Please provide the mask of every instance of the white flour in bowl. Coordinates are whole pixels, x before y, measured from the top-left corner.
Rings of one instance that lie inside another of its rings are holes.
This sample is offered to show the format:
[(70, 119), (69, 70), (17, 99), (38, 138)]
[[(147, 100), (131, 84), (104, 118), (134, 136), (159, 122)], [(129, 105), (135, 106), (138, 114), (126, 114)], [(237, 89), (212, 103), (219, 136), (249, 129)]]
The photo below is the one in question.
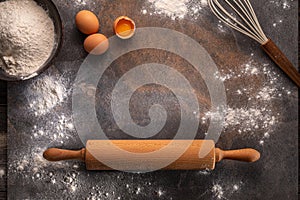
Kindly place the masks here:
[(45, 10), (32, 0), (10, 0), (8, 1), (0, 2), (0, 68), (5, 71), (8, 75), (21, 77), (23, 76), (27, 76), (33, 73), (44, 64), (51, 54), (54, 44), (54, 39), (55, 35), (54, 30), (54, 25), (51, 19), (47, 14)]

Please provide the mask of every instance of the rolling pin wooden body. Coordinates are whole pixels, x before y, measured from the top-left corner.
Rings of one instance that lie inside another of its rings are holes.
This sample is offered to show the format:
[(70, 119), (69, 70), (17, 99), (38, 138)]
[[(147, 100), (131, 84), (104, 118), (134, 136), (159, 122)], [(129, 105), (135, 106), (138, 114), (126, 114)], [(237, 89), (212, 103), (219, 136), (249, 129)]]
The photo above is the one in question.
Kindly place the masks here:
[[(86, 145), (86, 148), (77, 151), (71, 150), (66, 150), (54, 148), (50, 148), (44, 152), (44, 158), (50, 161), (57, 161), (75, 159), (85, 161), (87, 170), (114, 170), (101, 162), (97, 159), (100, 155), (105, 159), (117, 165), (119, 170), (130, 171), (144, 171), (151, 170), (151, 166), (156, 166), (158, 165), (167, 159), (177, 150), (185, 150), (181, 156), (170, 164), (162, 168), (166, 170), (190, 170), (211, 169), (215, 169), (215, 163), (220, 161), (223, 159), (228, 159), (249, 162), (256, 162), (260, 157), (260, 153), (253, 149), (245, 149), (224, 151), (215, 147), (214, 141), (210, 140), (176, 140), (176, 144), (169, 145), (172, 140), (89, 140)], [(112, 143), (119, 148), (128, 152), (139, 154), (138, 160), (135, 158), (128, 157), (124, 158), (121, 154), (117, 154), (113, 152), (105, 152), (105, 148)], [(172, 147), (164, 153), (160, 154), (156, 157), (147, 157), (145, 153), (154, 152), (160, 150), (168, 145)], [(204, 145), (208, 152), (203, 157), (199, 158), (199, 151)], [(182, 148), (187, 144), (191, 144), (186, 149)]]

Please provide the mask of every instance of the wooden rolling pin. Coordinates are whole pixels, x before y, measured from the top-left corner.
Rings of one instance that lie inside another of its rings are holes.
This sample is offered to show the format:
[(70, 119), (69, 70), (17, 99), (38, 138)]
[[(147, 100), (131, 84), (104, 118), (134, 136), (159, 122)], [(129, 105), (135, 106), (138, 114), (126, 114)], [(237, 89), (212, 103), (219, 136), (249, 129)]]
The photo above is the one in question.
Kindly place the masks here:
[[(183, 154), (176, 160), (164, 168), (166, 170), (190, 170), (211, 169), (215, 169), (215, 163), (219, 162), (223, 159), (227, 159), (248, 162), (254, 162), (260, 159), (260, 153), (253, 149), (248, 148), (244, 149), (224, 151), (215, 147), (214, 141), (210, 140), (176, 140), (176, 143), (168, 146), (168, 151), (164, 153), (158, 154), (160, 156), (153, 158), (146, 157), (144, 153), (154, 152), (167, 146), (172, 140), (88, 140), (85, 148), (76, 151), (51, 148), (46, 150), (42, 156), (49, 161), (58, 161), (74, 159), (85, 161), (87, 170), (114, 170), (96, 159), (97, 155), (94, 158), (95, 153), (112, 162), (118, 165), (119, 170), (139, 171), (144, 170), (152, 170), (148, 167), (154, 164), (159, 164), (164, 160), (174, 153), (174, 151), (181, 150), (189, 141), (191, 144)], [(129, 157), (125, 158), (121, 155), (106, 151), (111, 142), (116, 146), (128, 152), (139, 153), (140, 159)], [(207, 154), (203, 158), (199, 158), (199, 152), (201, 147), (204, 147), (204, 144), (206, 149), (208, 149)]]

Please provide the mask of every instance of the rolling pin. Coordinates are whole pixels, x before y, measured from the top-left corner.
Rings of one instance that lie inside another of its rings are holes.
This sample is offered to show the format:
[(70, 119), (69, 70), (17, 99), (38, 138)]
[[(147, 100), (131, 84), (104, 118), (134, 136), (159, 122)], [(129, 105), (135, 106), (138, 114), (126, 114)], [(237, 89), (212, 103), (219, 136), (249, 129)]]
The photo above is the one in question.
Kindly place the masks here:
[[(162, 169), (167, 170), (192, 170), (209, 169), (211, 170), (215, 168), (215, 163), (225, 159), (227, 159), (248, 162), (254, 162), (260, 159), (260, 154), (258, 151), (249, 148), (245, 149), (232, 150), (224, 151), (218, 148), (215, 148), (215, 144), (213, 140), (176, 140), (175, 145), (168, 145), (172, 147), (167, 152), (160, 154), (156, 157), (146, 157), (144, 153), (154, 152), (167, 146), (172, 140), (88, 140), (85, 148), (78, 150), (68, 150), (52, 148), (46, 150), (43, 155), (46, 160), (51, 161), (58, 161), (75, 159), (84, 161), (86, 165), (86, 170), (115, 170), (96, 159), (93, 155), (97, 154), (108, 161), (118, 165), (118, 170), (141, 171), (146, 170), (150, 170), (154, 163), (158, 165), (171, 155), (175, 151), (184, 147), (187, 143), (190, 144), (185, 150), (183, 154), (176, 160)], [(124, 158), (121, 154), (106, 151), (108, 145), (112, 144), (123, 150), (141, 155), (139, 160), (129, 157)], [(207, 154), (203, 157), (199, 158), (199, 152), (201, 147), (205, 146), (208, 150)]]

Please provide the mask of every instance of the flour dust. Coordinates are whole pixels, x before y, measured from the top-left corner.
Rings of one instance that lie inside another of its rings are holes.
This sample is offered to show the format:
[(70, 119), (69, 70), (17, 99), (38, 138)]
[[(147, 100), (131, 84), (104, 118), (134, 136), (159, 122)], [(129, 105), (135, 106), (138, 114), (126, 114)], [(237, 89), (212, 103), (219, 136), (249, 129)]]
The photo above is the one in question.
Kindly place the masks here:
[(168, 17), (174, 20), (179, 19), (177, 20), (184, 19), (187, 15), (191, 16), (196, 19), (199, 15), (204, 7), (207, 7), (207, 0), (202, 0), (198, 1), (194, 0), (148, 0), (149, 5), (150, 3), (150, 8), (143, 8), (141, 12), (146, 15), (146, 14), (153, 15), (163, 15)]

